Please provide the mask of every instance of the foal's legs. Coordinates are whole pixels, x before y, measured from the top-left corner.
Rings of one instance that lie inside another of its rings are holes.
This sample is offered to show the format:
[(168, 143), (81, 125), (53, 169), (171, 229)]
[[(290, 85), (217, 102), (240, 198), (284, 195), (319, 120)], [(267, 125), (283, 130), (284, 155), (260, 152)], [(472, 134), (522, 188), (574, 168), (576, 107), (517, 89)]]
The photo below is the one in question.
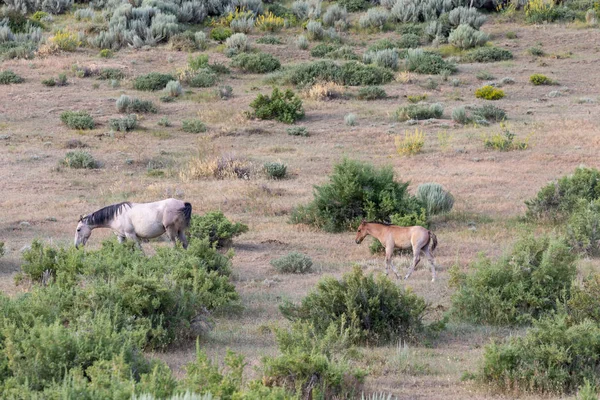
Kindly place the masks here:
[(432, 276), (432, 282), (435, 282), (436, 276), (436, 272), (434, 258), (432, 254), (428, 244), (423, 250), (431, 266)]
[(420, 259), (420, 253), (421, 249), (416, 246), (413, 246), (413, 261), (411, 267), (408, 272), (404, 279), (408, 279), (413, 272), (417, 264), (419, 263)]
[(397, 278), (400, 278), (397, 270), (393, 263), (393, 259), (392, 261), (394, 250), (395, 245), (392, 241), (392, 243), (387, 243), (386, 246), (386, 276), (388, 275), (389, 267), (390, 265)]

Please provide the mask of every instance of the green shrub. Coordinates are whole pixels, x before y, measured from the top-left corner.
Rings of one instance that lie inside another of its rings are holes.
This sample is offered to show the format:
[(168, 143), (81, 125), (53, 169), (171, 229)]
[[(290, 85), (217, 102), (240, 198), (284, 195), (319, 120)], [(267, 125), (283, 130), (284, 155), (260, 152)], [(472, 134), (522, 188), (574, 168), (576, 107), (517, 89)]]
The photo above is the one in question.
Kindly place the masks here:
[(546, 76), (541, 74), (534, 74), (530, 76), (529, 81), (534, 85), (550, 85), (554, 84), (553, 80), (552, 80)]
[(334, 166), (334, 170), (327, 183), (314, 189), (314, 199), (309, 205), (297, 207), (292, 213), (291, 219), (293, 223), (304, 223), (315, 226), (330, 232), (338, 232), (355, 228), (364, 219), (390, 222), (390, 216), (395, 214), (406, 215), (420, 212), (421, 204), (407, 192), (408, 183), (394, 181), (394, 173), (391, 167), (376, 169), (372, 165), (346, 159)]
[(208, 55), (204, 54), (200, 54), (195, 57), (194, 56), (190, 54), (188, 57), (188, 65), (191, 70), (196, 71), (201, 69), (208, 68), (209, 59)]
[(99, 52), (98, 56), (102, 58), (111, 58), (115, 55), (114, 54), (110, 49), (103, 49)]
[(485, 33), (475, 29), (467, 24), (460, 24), (456, 29), (452, 30), (448, 38), (448, 42), (454, 46), (460, 49), (468, 49), (480, 46), (484, 44), (489, 40), (489, 36)]
[(311, 63), (303, 64), (296, 67), (292, 70), (289, 77), (290, 83), (299, 86), (310, 86), (320, 81), (329, 81), (344, 85), (354, 86), (377, 85), (388, 83), (393, 79), (393, 74), (391, 70), (370, 65), (366, 65), (353, 61), (347, 63), (340, 67), (332, 61), (323, 60)]
[(349, 362), (350, 346), (346, 332), (341, 332), (332, 326), (323, 335), (311, 325), (299, 322), (292, 325), (290, 329), (275, 329), (275, 336), (281, 354), (275, 357), (268, 356), (263, 359), (263, 382), (280, 386), (297, 395), (295, 398), (330, 399), (356, 399), (363, 383), (366, 373), (362, 370), (355, 367)]
[(408, 290), (399, 287), (385, 277), (374, 278), (372, 274), (365, 276), (359, 267), (355, 267), (353, 272), (344, 275), (339, 281), (332, 277), (326, 277), (318, 282), (316, 288), (305, 297), (299, 305), (288, 303), (280, 304), (280, 310), (285, 317), (293, 321), (300, 321), (314, 325), (315, 330), (323, 335), (332, 324), (341, 333), (346, 327), (350, 340), (354, 343), (383, 343), (398, 339), (411, 340), (416, 338), (423, 330), (422, 319), (426, 308), (425, 301)]
[(231, 30), (231, 29), (220, 26), (218, 26), (211, 30), (210, 34), (210, 38), (217, 41), (221, 43), (223, 42), (231, 36), (234, 34)]
[(301, 99), (289, 89), (284, 92), (280, 91), (278, 88), (274, 88), (271, 96), (259, 94), (255, 100), (249, 106), (254, 109), (253, 116), (260, 119), (274, 119), (278, 121), (290, 124), (304, 117), (304, 111)]
[(286, 177), (287, 171), (287, 167), (284, 163), (276, 162), (269, 162), (264, 164), (264, 168), (265, 172), (270, 178), (277, 179), (282, 179)]
[(500, 122), (506, 120), (507, 116), (505, 110), (502, 109), (491, 104), (485, 104), (485, 105), (478, 107), (473, 108), (472, 111), (473, 116), (478, 119), (484, 119), (491, 122)]
[(183, 89), (180, 82), (178, 81), (171, 81), (169, 82), (168, 82), (164, 90), (164, 91), (168, 97), (173, 98), (181, 96), (183, 92)]
[(0, 257), (1, 257), (5, 254), (4, 243), (5, 242), (0, 242)]
[(594, 168), (579, 167), (575, 171), (573, 175), (564, 176), (557, 181), (550, 183), (542, 188), (538, 193), (536, 197), (525, 202), (528, 209), (527, 216), (533, 218), (540, 218), (563, 219), (571, 214), (580, 200), (584, 199), (588, 201), (592, 201), (600, 198), (600, 171)]
[(369, 87), (360, 88), (358, 92), (357, 98), (361, 100), (372, 100), (383, 99), (387, 97), (385, 90), (379, 87), (375, 86), (367, 86)]
[(513, 54), (508, 50), (496, 47), (481, 47), (469, 51), (462, 59), (467, 62), (474, 62), (485, 63), (501, 61), (509, 60), (513, 58)]
[(565, 314), (557, 314), (539, 321), (523, 336), (512, 336), (503, 343), (493, 343), (485, 347), (483, 364), (480, 371), (481, 380), (502, 390), (513, 392), (517, 391), (559, 394), (573, 392), (587, 381), (597, 386), (600, 382), (597, 372), (600, 367), (600, 361), (597, 356), (600, 351), (600, 326), (589, 319), (572, 325)]
[(405, 68), (409, 71), (421, 74), (441, 74), (447, 71), (452, 72), (456, 71), (456, 66), (453, 64), (446, 61), (438, 54), (424, 51), (421, 49), (408, 49), (405, 59)]
[(347, 9), (348, 12), (355, 12), (363, 10), (369, 7), (369, 3), (367, 1), (363, 0), (341, 0), (337, 2), (341, 6)]
[(286, 130), (288, 135), (295, 136), (299, 136), (308, 137), (309, 133), (306, 127), (291, 127)]
[(275, 268), (282, 273), (306, 273), (310, 272), (312, 268), (313, 262), (311, 258), (301, 253), (295, 252), (291, 252), (277, 259), (271, 260), (271, 265)]
[(191, 236), (204, 240), (208, 240), (210, 244), (219, 248), (231, 245), (233, 237), (237, 236), (248, 231), (248, 227), (240, 222), (233, 223), (227, 219), (221, 211), (213, 211), (207, 213), (203, 216), (193, 215), (190, 223), (189, 232)]
[(326, 57), (328, 53), (330, 53), (338, 49), (340, 46), (335, 44), (329, 43), (320, 43), (311, 49), (310, 54), (313, 57), (317, 57), (322, 58)]
[(0, 84), (16, 84), (21, 83), (25, 80), (23, 78), (16, 74), (11, 70), (6, 70), (1, 72), (0, 73)]
[(256, 43), (261, 44), (279, 45), (284, 44), (277, 36), (270, 35), (266, 35), (261, 37), (256, 40)]
[(488, 100), (498, 100), (504, 97), (504, 90), (496, 88), (490, 85), (487, 85), (479, 88), (475, 91), (475, 96), (478, 98), (482, 98)]
[(274, 71), (280, 68), (281, 64), (279, 60), (270, 54), (266, 53), (243, 53), (238, 55), (233, 59), (232, 66), (239, 68), (246, 72), (259, 73), (266, 73)]
[(443, 108), (440, 103), (435, 103), (430, 105), (424, 104), (411, 104), (404, 106), (399, 107), (395, 112), (395, 116), (396, 120), (401, 121), (406, 121), (410, 119), (419, 120), (429, 119), (434, 118), (440, 118), (443, 114)]
[(139, 76), (134, 79), (133, 84), (134, 89), (138, 90), (147, 91), (155, 91), (164, 89), (169, 81), (173, 81), (177, 79), (169, 74), (165, 74), (152, 72), (148, 74)]
[(491, 80), (495, 79), (494, 75), (486, 71), (480, 71), (476, 74), (476, 78), (480, 80)]
[(137, 98), (132, 98), (126, 95), (121, 95), (116, 102), (116, 107), (119, 112), (124, 113), (156, 113), (157, 109), (151, 101), (145, 100), (141, 100)]
[(524, 7), (527, 22), (539, 24), (539, 23), (560, 21), (570, 21), (576, 19), (576, 12), (567, 7), (557, 5), (553, 2), (545, 2), (541, 0), (534, 0), (526, 3)]
[(584, 278), (580, 284), (573, 282), (571, 290), (571, 295), (567, 303), (567, 312), (571, 321), (577, 323), (581, 323), (588, 319), (600, 324), (600, 274), (596, 273)]
[(596, 256), (600, 254), (600, 199), (589, 201), (586, 199), (580, 199), (567, 222), (567, 235), (569, 243), (576, 251), (592, 256)]
[(71, 129), (79, 129), (83, 130), (88, 129), (94, 129), (95, 124), (93, 119), (88, 112), (84, 111), (66, 111), (60, 114), (61, 121)]
[(528, 148), (528, 142), (529, 138), (527, 138), (523, 141), (515, 141), (516, 135), (507, 128), (504, 123), (500, 123), (501, 131), (484, 137), (484, 147), (490, 149), (501, 151), (524, 150)]
[(360, 60), (360, 58), (353, 50), (350, 46), (342, 46), (337, 49), (326, 54), (327, 59), (328, 58), (334, 59), (351, 60)]
[(534, 46), (528, 49), (528, 53), (532, 55), (537, 57), (541, 57), (545, 55), (546, 54), (542, 48), (538, 46)]
[(420, 36), (412, 33), (406, 33), (408, 34), (403, 34), (400, 38), (397, 43), (397, 47), (401, 49), (416, 48), (420, 47), (421, 43), (419, 42), (421, 41)]
[(444, 189), (440, 184), (434, 183), (425, 183), (418, 186), (417, 189), (416, 197), (426, 208), (427, 215), (433, 215), (450, 212), (454, 204), (454, 198), (452, 194)]
[(485, 323), (500, 325), (526, 324), (546, 313), (556, 310), (563, 298), (569, 298), (570, 283), (576, 274), (575, 257), (566, 243), (560, 239), (526, 237), (519, 240), (510, 252), (496, 261), (481, 256), (472, 266), (473, 273), (465, 274), (454, 268), (451, 272), (451, 280), (458, 289), (452, 297), (452, 306), (453, 314), (461, 319), (475, 323)]
[(452, 120), (463, 125), (471, 122), (471, 119), (467, 113), (466, 109), (464, 106), (460, 106), (454, 109), (453, 110), (451, 116)]
[(138, 123), (136, 114), (131, 114), (121, 118), (112, 119), (109, 121), (109, 125), (112, 130), (117, 131), (125, 132), (136, 129)]
[(187, 83), (191, 87), (202, 88), (211, 87), (216, 84), (218, 79), (216, 74), (209, 69), (200, 69), (195, 75), (188, 79)]
[(125, 78), (125, 73), (121, 70), (117, 68), (102, 68), (98, 74), (98, 79), (105, 80), (121, 80)]
[(182, 120), (182, 129), (184, 132), (191, 133), (201, 133), (206, 132), (207, 128), (205, 124), (201, 121), (196, 119), (190, 119), (186, 120)]

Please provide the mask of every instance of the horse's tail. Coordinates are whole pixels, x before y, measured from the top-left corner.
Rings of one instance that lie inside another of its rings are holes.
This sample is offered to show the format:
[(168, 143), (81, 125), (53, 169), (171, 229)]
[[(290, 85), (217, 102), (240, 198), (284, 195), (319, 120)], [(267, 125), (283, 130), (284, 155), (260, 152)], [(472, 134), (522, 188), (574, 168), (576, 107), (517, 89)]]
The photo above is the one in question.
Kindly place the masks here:
[(433, 232), (429, 231), (428, 231), (430, 239), (431, 244), (431, 251), (433, 251), (436, 249), (438, 241), (436, 236)]
[(192, 211), (192, 207), (191, 203), (187, 202), (184, 203), (184, 209), (183, 207), (180, 211), (183, 215), (185, 219), (185, 223), (186, 227), (189, 227), (191, 219)]

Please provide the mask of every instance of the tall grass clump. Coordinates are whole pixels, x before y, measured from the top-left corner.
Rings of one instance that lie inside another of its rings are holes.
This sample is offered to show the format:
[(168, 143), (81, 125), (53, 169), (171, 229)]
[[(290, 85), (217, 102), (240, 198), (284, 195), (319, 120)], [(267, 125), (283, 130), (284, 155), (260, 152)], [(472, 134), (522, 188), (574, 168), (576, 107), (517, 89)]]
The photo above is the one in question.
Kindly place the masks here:
[(79, 129), (83, 130), (90, 129), (94, 129), (95, 125), (94, 120), (88, 112), (84, 111), (64, 111), (60, 116), (61, 121), (71, 129)]
[(458, 288), (452, 297), (452, 312), (457, 318), (474, 323), (484, 323), (496, 325), (517, 325), (528, 324), (544, 315), (557, 310), (563, 300), (569, 297), (571, 282), (576, 274), (576, 257), (563, 239), (546, 237), (536, 238), (529, 236), (517, 241), (510, 252), (494, 261), (482, 256), (472, 264), (470, 273), (464, 273), (455, 268), (451, 269), (451, 283)]
[(558, 5), (553, 2), (549, 2), (542, 0), (529, 0), (524, 6), (526, 21), (530, 23), (534, 23), (553, 22), (561, 20), (572, 20), (576, 18), (576, 13), (568, 7), (562, 5)]
[(276, 259), (271, 260), (271, 265), (278, 271), (282, 273), (306, 273), (311, 272), (313, 262), (311, 258), (301, 253), (297, 252), (291, 252), (286, 255)]
[(442, 117), (444, 109), (442, 105), (438, 103), (435, 103), (430, 105), (424, 104), (411, 104), (404, 106), (398, 108), (395, 113), (395, 119), (399, 121), (406, 121), (412, 119), (417, 120), (421, 120), (434, 118), (438, 118)]
[(408, 193), (408, 183), (394, 181), (394, 172), (391, 167), (378, 169), (369, 164), (351, 160), (345, 159), (340, 163), (335, 165), (328, 182), (320, 186), (314, 186), (314, 200), (307, 205), (297, 207), (292, 213), (291, 219), (292, 223), (303, 223), (315, 226), (329, 232), (339, 232), (356, 228), (362, 219), (390, 222), (390, 218), (395, 215), (405, 216), (415, 214), (420, 214), (422, 206), (419, 201)]
[(125, 95), (121, 95), (116, 101), (116, 108), (118, 112), (123, 113), (156, 113), (157, 109), (151, 101), (147, 100), (142, 100)]
[(155, 91), (164, 89), (168, 83), (168, 82), (177, 80), (176, 78), (169, 74), (165, 74), (152, 72), (148, 74), (138, 76), (134, 79), (133, 84), (134, 89), (138, 90), (147, 91)]
[(564, 176), (557, 180), (541, 188), (535, 197), (525, 202), (527, 209), (527, 217), (539, 219), (545, 218), (555, 220), (561, 220), (571, 215), (571, 213), (576, 207), (580, 200), (585, 200), (589, 202), (600, 199), (600, 171), (594, 168), (579, 167), (570, 175)]
[(278, 88), (274, 88), (271, 96), (259, 94), (255, 100), (249, 106), (255, 110), (251, 115), (259, 119), (274, 119), (278, 121), (290, 124), (305, 117), (301, 99), (289, 89), (282, 91)]
[(78, 169), (93, 169), (98, 168), (98, 163), (89, 152), (83, 151), (75, 151), (71, 152), (68, 152), (65, 156), (61, 161), (61, 164), (69, 168)]
[(428, 215), (433, 215), (446, 213), (450, 212), (454, 204), (454, 197), (450, 192), (446, 190), (439, 183), (424, 183), (417, 187), (416, 197), (425, 207)]
[(410, 291), (396, 285), (386, 277), (381, 276), (376, 279), (373, 274), (365, 275), (359, 267), (355, 267), (352, 272), (346, 274), (339, 280), (332, 277), (324, 278), (317, 283), (316, 288), (303, 299), (300, 304), (284, 303), (280, 307), (281, 312), (287, 319), (312, 324), (317, 332), (324, 334), (333, 325), (337, 331), (346, 331), (352, 343), (383, 343), (399, 340), (414, 340), (422, 333), (423, 327), (422, 319), (426, 308), (425, 301)]
[(189, 228), (189, 233), (191, 237), (197, 238), (203, 240), (207, 240), (210, 245), (219, 248), (227, 247), (231, 246), (233, 238), (242, 234), (248, 231), (248, 226), (238, 222), (232, 222), (220, 211), (210, 211), (203, 215), (193, 214)]
[(414, 133), (410, 133), (406, 131), (404, 136), (398, 135), (395, 137), (395, 141), (396, 151), (401, 155), (414, 155), (420, 153), (425, 143), (425, 136), (423, 131), (417, 128)]

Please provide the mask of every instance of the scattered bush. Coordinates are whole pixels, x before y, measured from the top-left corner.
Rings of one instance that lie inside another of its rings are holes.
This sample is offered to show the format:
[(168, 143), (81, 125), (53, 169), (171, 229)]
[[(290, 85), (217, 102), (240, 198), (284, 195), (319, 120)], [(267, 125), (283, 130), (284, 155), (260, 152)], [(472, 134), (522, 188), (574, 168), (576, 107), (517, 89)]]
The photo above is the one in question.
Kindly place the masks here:
[(62, 31), (60, 30), (47, 40), (54, 45), (59, 49), (63, 51), (67, 51), (72, 52), (76, 50), (81, 44), (77, 34), (73, 32)]
[(548, 393), (567, 393), (575, 391), (586, 382), (599, 385), (597, 371), (600, 365), (597, 355), (600, 350), (600, 326), (591, 320), (587, 320), (574, 324), (570, 323), (566, 314), (557, 314), (536, 322), (532, 328), (523, 336), (512, 336), (503, 343), (494, 342), (485, 347), (483, 364), (480, 371), (480, 376), (482, 380), (504, 391), (512, 391)]
[(218, 89), (218, 95), (220, 98), (225, 100), (231, 98), (233, 95), (233, 90), (231, 86), (226, 85), (224, 86), (220, 86)]
[(383, 343), (399, 339), (414, 340), (423, 330), (422, 320), (426, 307), (425, 301), (408, 290), (401, 288), (385, 277), (374, 278), (373, 274), (365, 276), (359, 267), (355, 267), (352, 272), (344, 275), (339, 281), (331, 276), (318, 281), (316, 288), (303, 299), (299, 306), (287, 302), (279, 306), (286, 319), (313, 324), (317, 333), (324, 334), (332, 324), (338, 332), (347, 332), (352, 343)]
[(364, 53), (363, 58), (363, 62), (367, 64), (374, 64), (379, 67), (392, 69), (393, 70), (398, 70), (398, 54), (396, 50), (392, 49), (387, 49), (385, 50), (381, 50), (374, 52), (368, 52)]
[(286, 130), (288, 135), (293, 136), (297, 136), (308, 137), (309, 133), (306, 127), (291, 127)]
[(79, 129), (83, 130), (88, 129), (94, 129), (95, 124), (93, 119), (88, 112), (84, 111), (66, 111), (60, 114), (61, 121), (71, 129)]
[(390, 222), (390, 216), (395, 214), (406, 215), (420, 212), (421, 206), (416, 198), (410, 196), (407, 190), (408, 184), (394, 181), (394, 174), (391, 167), (376, 169), (372, 165), (346, 159), (334, 166), (334, 171), (326, 184), (314, 188), (314, 199), (309, 205), (297, 207), (292, 213), (291, 219), (293, 223), (304, 223), (315, 226), (329, 232), (338, 232), (356, 228), (362, 219)]
[(145, 100), (141, 100), (137, 98), (133, 98), (126, 95), (121, 95), (116, 102), (116, 107), (118, 112), (125, 113), (156, 113), (157, 109), (151, 101)]
[(498, 100), (504, 97), (504, 90), (496, 88), (490, 85), (486, 85), (477, 89), (475, 92), (475, 96), (478, 98), (482, 98), (488, 100)]
[(322, 40), (325, 34), (325, 32), (320, 22), (310, 20), (306, 26), (308, 40)]
[(483, 32), (474, 29), (468, 25), (460, 25), (455, 29), (451, 32), (448, 39), (449, 43), (458, 48), (463, 49), (468, 49), (480, 46), (486, 43), (489, 39), (489, 35)]
[(434, 183), (425, 183), (418, 186), (417, 190), (416, 197), (425, 207), (428, 215), (435, 215), (450, 212), (454, 204), (454, 198), (451, 193), (445, 190), (440, 184)]
[(398, 108), (395, 113), (395, 119), (399, 121), (406, 121), (412, 119), (417, 120), (421, 120), (434, 118), (438, 118), (442, 117), (443, 113), (443, 107), (440, 103), (435, 103), (430, 105), (422, 104), (411, 104), (404, 106)]
[(445, 71), (455, 72), (456, 66), (444, 60), (440, 55), (435, 53), (425, 52), (421, 49), (408, 49), (405, 60), (405, 67), (408, 71), (423, 74), (441, 74)]
[(395, 138), (395, 143), (398, 154), (403, 155), (412, 155), (420, 153), (424, 145), (425, 140), (425, 136), (422, 130), (416, 129), (414, 133), (405, 132), (404, 138), (398, 134)]
[(191, 237), (197, 238), (203, 240), (208, 240), (211, 246), (216, 246), (216, 248), (230, 247), (233, 238), (242, 234), (248, 231), (248, 227), (240, 222), (233, 223), (227, 219), (221, 211), (211, 211), (202, 216), (194, 214), (193, 213), (189, 228), (189, 233)]
[(125, 132), (132, 130), (136, 128), (138, 123), (136, 114), (131, 114), (122, 118), (112, 119), (109, 121), (109, 125), (112, 130)]
[(172, 50), (179, 51), (192, 52), (197, 50), (198, 48), (194, 33), (190, 31), (186, 31), (175, 34), (170, 37), (169, 42), (170, 47)]
[(569, 8), (557, 5), (553, 2), (546, 2), (542, 0), (533, 0), (527, 2), (524, 7), (527, 22), (532, 23), (554, 22), (560, 20), (574, 20), (576, 16), (575, 12)]
[(170, 97), (178, 97), (182, 95), (183, 91), (182, 87), (179, 81), (169, 81), (166, 86), (164, 90), (166, 94)]
[(534, 85), (551, 85), (555, 83), (551, 80), (551, 79), (544, 75), (540, 74), (534, 74), (530, 76), (529, 81)]
[(196, 72), (192, 77), (186, 78), (186, 83), (191, 87), (197, 88), (201, 88), (212, 87), (217, 83), (218, 79), (217, 75), (209, 69), (202, 69)]
[(528, 53), (532, 55), (537, 57), (541, 57), (545, 55), (546, 54), (542, 48), (538, 46), (535, 46), (528, 49)]
[(485, 148), (501, 151), (522, 150), (527, 149), (528, 145), (528, 138), (524, 141), (515, 141), (516, 135), (509, 130), (505, 124), (501, 123), (500, 126), (502, 131), (483, 138)]
[(63, 165), (69, 168), (80, 169), (93, 169), (98, 168), (98, 164), (90, 153), (85, 151), (75, 151), (73, 152), (67, 152), (64, 159), (61, 161), (62, 165)]
[(6, 70), (1, 72), (0, 73), (0, 84), (16, 84), (21, 83), (25, 80), (23, 78), (16, 74), (11, 70)]
[(201, 121), (196, 119), (190, 119), (186, 120), (182, 120), (182, 129), (184, 132), (191, 133), (201, 133), (206, 132), (207, 128), (205, 124)]
[(255, 110), (252, 115), (260, 119), (274, 119), (278, 121), (290, 124), (304, 117), (304, 110), (302, 106), (302, 101), (289, 89), (284, 92), (280, 91), (278, 88), (274, 88), (271, 96), (259, 94), (255, 100), (249, 106)]
[(260, 37), (256, 41), (256, 43), (260, 44), (279, 45), (284, 44), (281, 40), (281, 39), (276, 36), (268, 35)]
[(284, 163), (276, 162), (269, 162), (264, 164), (264, 168), (265, 172), (270, 178), (277, 179), (282, 179), (286, 177), (287, 171), (287, 167)]
[(485, 80), (489, 81), (495, 79), (495, 77), (490, 73), (486, 71), (480, 71), (476, 74), (476, 78), (480, 80)]
[(125, 73), (121, 70), (117, 68), (102, 68), (98, 73), (98, 79), (105, 80), (120, 80), (125, 78)]
[(266, 53), (243, 53), (236, 56), (232, 62), (232, 66), (237, 67), (246, 72), (259, 73), (266, 73), (274, 71), (280, 68), (281, 64), (279, 60), (270, 54)]
[(343, 31), (346, 30), (349, 25), (348, 20), (348, 14), (347, 9), (339, 4), (335, 3), (328, 7), (322, 18), (324, 25), (328, 27), (335, 27), (339, 30)]
[(383, 99), (387, 97), (385, 90), (377, 86), (368, 86), (359, 89), (358, 93), (357, 98), (361, 100), (372, 100)]
[(313, 57), (326, 58), (327, 54), (332, 52), (338, 49), (339, 47), (340, 46), (334, 44), (328, 43), (320, 43), (311, 49), (310, 54)]
[(581, 323), (587, 320), (591, 320), (596, 323), (600, 323), (600, 274), (595, 273), (586, 277), (579, 283), (574, 281), (571, 288), (571, 295), (568, 300), (566, 310), (569, 316), (570, 322)]
[(460, 106), (454, 109), (453, 110), (451, 116), (452, 120), (463, 125), (468, 123), (471, 122), (471, 118), (468, 115), (466, 110), (464, 106)]
[(407, 100), (411, 103), (416, 104), (426, 100), (428, 97), (429, 96), (425, 93), (423, 94), (413, 95), (409, 95), (407, 96)]
[(388, 21), (390, 17), (389, 13), (386, 9), (374, 8), (370, 8), (367, 13), (361, 16), (359, 20), (359, 26), (363, 29), (377, 29), (383, 31), (385, 26)]
[(453, 314), (462, 319), (475, 323), (487, 323), (497, 325), (517, 325), (530, 323), (544, 314), (557, 309), (563, 299), (568, 298), (571, 282), (576, 273), (575, 257), (566, 243), (560, 239), (524, 237), (517, 242), (510, 253), (495, 261), (481, 257), (474, 263), (470, 274), (461, 273), (456, 269), (451, 269), (451, 280), (458, 289), (452, 297)]
[(227, 55), (234, 55), (248, 51), (250, 47), (247, 36), (243, 33), (235, 33), (226, 39), (226, 43), (225, 43), (227, 51), (228, 51)]
[(356, 115), (353, 113), (349, 113), (345, 115), (344, 119), (344, 123), (348, 126), (355, 126), (356, 124)]
[(258, 29), (262, 31), (273, 32), (279, 32), (284, 26), (284, 18), (274, 15), (271, 11), (261, 15), (257, 18), (256, 25)]
[(61, 86), (66, 86), (68, 83), (66, 74), (59, 74), (57, 80), (52, 77), (44, 80), (43, 79), (41, 83), (48, 87)]
[(341, 6), (345, 8), (350, 12), (356, 12), (361, 11), (367, 8), (368, 8), (370, 3), (364, 0), (339, 0), (338, 3)]
[(458, 27), (462, 25), (469, 26), (474, 29), (478, 29), (485, 23), (487, 19), (485, 15), (483, 15), (474, 8), (468, 7), (459, 6), (448, 13), (448, 20), (451, 26)]
[(475, 62), (484, 63), (502, 61), (509, 60), (513, 58), (513, 54), (508, 50), (490, 46), (491, 47), (482, 47), (474, 49), (470, 51), (464, 56), (461, 59), (467, 62)]
[(584, 199), (580, 199), (577, 204), (570, 217), (567, 224), (567, 233), (568, 241), (575, 251), (586, 254), (590, 256), (596, 256), (600, 254), (600, 199), (592, 201)]
[(276, 268), (278, 272), (283, 273), (299, 273), (301, 274), (311, 272), (313, 262), (311, 258), (301, 253), (295, 252), (291, 252), (284, 256), (277, 259), (271, 260), (271, 265)]
[(200, 31), (199, 31), (194, 34), (194, 39), (196, 43), (198, 49), (202, 50), (206, 50), (208, 47), (208, 41), (204, 32)]
[(342, 85), (355, 86), (378, 85), (390, 82), (393, 78), (393, 73), (385, 68), (381, 68), (376, 66), (366, 65), (353, 61), (346, 63), (340, 67), (335, 62), (323, 60), (311, 63), (299, 65), (290, 72), (289, 82), (297, 86), (311, 86), (317, 82), (322, 81), (327, 81), (336, 83)]
[(299, 50), (304, 50), (308, 49), (309, 45), (309, 42), (305, 35), (299, 35), (296, 40), (295, 43)]
[(545, 186), (538, 192), (536, 197), (525, 202), (528, 209), (527, 213), (528, 217), (535, 218), (540, 218), (563, 219), (571, 214), (581, 199), (587, 200), (589, 202), (600, 199), (600, 171), (594, 168), (578, 167), (573, 174), (564, 176), (555, 182), (552, 182)]
[(229, 37), (233, 35), (233, 33), (231, 29), (220, 26), (218, 26), (211, 30), (210, 34), (210, 38), (217, 41), (221, 43), (225, 42)]
[(473, 108), (472, 111), (474, 118), (478, 119), (482, 119), (486, 120), (490, 122), (500, 122), (506, 120), (507, 116), (505, 110), (490, 104), (485, 104), (485, 105), (478, 107)]
[(173, 81), (177, 79), (173, 75), (167, 74), (157, 73), (153, 72), (148, 74), (139, 76), (134, 79), (133, 84), (134, 89), (138, 90), (147, 91), (155, 91), (164, 89), (169, 81)]

